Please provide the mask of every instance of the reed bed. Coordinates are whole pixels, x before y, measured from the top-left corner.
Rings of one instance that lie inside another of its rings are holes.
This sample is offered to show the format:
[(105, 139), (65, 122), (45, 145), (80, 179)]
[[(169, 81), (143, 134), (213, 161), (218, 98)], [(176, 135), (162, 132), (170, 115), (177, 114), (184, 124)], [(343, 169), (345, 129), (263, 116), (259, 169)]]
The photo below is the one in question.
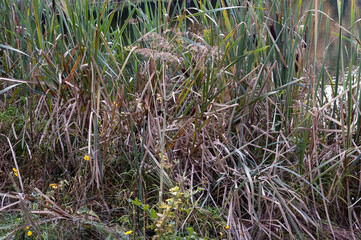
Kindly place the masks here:
[[(322, 1), (287, 1), (220, 0), (214, 7), (208, 2), (195, 2), (196, 8), (186, 9), (184, 3), (175, 13), (162, 1), (155, 1), (153, 5), (126, 2), (126, 6), (110, 1), (90, 4), (85, 0), (70, 2), (66, 0), (35, 0), (23, 1), (21, 7), (12, 0), (2, 0), (0, 11), (0, 239), (360, 239), (361, 159), (360, 124), (360, 64), (357, 56), (360, 41), (356, 1), (352, 1), (350, 15), (333, 18)], [(328, 65), (328, 51), (335, 45), (338, 52), (334, 71)], [(128, 8), (127, 15), (120, 15), (119, 8)], [(347, 17), (354, 25), (341, 27), (345, 22)]]

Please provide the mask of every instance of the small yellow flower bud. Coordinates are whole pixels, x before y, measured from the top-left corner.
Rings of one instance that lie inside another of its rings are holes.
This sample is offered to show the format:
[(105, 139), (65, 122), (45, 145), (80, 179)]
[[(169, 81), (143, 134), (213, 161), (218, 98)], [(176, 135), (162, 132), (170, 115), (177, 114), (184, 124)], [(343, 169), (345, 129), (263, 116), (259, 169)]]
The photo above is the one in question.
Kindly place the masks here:
[(18, 176), (18, 173), (20, 171), (15, 168), (13, 168), (14, 175), (17, 176)]

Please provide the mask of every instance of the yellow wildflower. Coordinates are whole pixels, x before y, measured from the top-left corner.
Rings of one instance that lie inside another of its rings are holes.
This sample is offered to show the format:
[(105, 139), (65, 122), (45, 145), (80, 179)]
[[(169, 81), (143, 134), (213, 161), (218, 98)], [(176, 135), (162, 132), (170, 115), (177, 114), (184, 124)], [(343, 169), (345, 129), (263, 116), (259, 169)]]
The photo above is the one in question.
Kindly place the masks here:
[(29, 227), (29, 226), (27, 226), (26, 228), (28, 231)]
[(124, 233), (126, 235), (132, 234), (134, 232), (132, 231), (131, 230)]
[(89, 161), (90, 160), (89, 155), (85, 155), (84, 158), (85, 161)]
[(228, 225), (224, 228), (228, 230), (230, 227)]
[(164, 161), (167, 161), (167, 158), (165, 154), (161, 155), (163, 154), (160, 153), (158, 154), (160, 159)]
[(54, 188), (52, 189), (57, 189), (58, 187), (56, 183), (53, 183), (48, 186)]
[(32, 236), (32, 231), (29, 230), (27, 233), (28, 236)]
[(18, 172), (20, 171), (15, 168), (13, 168), (13, 173), (14, 171), (15, 176), (18, 176)]
[(168, 190), (171, 192), (178, 192), (179, 191), (179, 187), (177, 186), (174, 187)]

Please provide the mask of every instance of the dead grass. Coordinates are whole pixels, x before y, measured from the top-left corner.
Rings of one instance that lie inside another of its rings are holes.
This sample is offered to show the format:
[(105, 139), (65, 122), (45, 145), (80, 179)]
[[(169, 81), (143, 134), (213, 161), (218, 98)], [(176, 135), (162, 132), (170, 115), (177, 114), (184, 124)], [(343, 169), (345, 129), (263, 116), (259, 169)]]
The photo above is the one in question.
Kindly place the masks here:
[[(332, 79), (322, 65), (308, 59), (306, 49), (300, 66), (296, 56), (302, 49), (307, 31), (299, 25), (313, 24), (312, 12), (298, 13), (290, 7), (284, 10), (280, 3), (269, 4), (251, 1), (235, 2), (225, 9), (209, 10), (203, 7), (202, 12), (191, 15), (187, 12), (170, 22), (169, 18), (156, 16), (157, 21), (144, 21), (111, 30), (107, 21), (98, 21), (87, 15), (82, 2), (74, 3), (74, 10), (63, 16), (59, 5), (56, 10), (61, 17), (46, 16), (46, 24), (41, 27), (36, 19), (44, 15), (40, 12), (14, 19), (14, 13), (24, 11), (10, 4), (1, 8), (3, 27), (0, 31), (1, 48), (0, 149), (0, 212), (4, 213), (1, 218), (0, 239), (27, 237), (29, 226), (35, 238), (110, 239), (201, 239), (360, 239), (360, 147), (359, 70), (348, 73), (343, 57), (338, 59), (340, 72), (330, 85), (334, 92), (324, 97), (325, 82)], [(105, 2), (95, 16), (112, 17), (106, 10), (109, 6)], [(49, 11), (45, 4), (39, 11)]]

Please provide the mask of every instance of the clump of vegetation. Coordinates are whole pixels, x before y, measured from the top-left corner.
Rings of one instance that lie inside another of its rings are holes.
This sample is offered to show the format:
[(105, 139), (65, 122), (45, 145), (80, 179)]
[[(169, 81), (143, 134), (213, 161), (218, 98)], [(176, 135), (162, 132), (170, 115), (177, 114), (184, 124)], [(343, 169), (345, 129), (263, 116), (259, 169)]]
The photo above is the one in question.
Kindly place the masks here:
[[(52, 1), (28, 0), (19, 5), (11, 0), (5, 0), (5, 4), (0, 5), (0, 177), (0, 239), (305, 239), (360, 239), (360, 112), (358, 103), (360, 99), (359, 68), (357, 60), (358, 39), (356, 25), (346, 35), (339, 26), (336, 37), (317, 42), (317, 33), (328, 32), (335, 23), (322, 5), (298, 1), (218, 1), (216, 5), (201, 1), (195, 1), (196, 8), (187, 9), (185, 3), (173, 14), (163, 0), (141, 5), (128, 1), (126, 6), (108, 1), (90, 4), (86, 1)], [(338, 48), (336, 73), (325, 66), (328, 49), (336, 44)], [(353, 3), (350, 22), (354, 22), (357, 10)], [(342, 51), (344, 41), (349, 43), (348, 51)], [(317, 24), (327, 26), (320, 30)]]

